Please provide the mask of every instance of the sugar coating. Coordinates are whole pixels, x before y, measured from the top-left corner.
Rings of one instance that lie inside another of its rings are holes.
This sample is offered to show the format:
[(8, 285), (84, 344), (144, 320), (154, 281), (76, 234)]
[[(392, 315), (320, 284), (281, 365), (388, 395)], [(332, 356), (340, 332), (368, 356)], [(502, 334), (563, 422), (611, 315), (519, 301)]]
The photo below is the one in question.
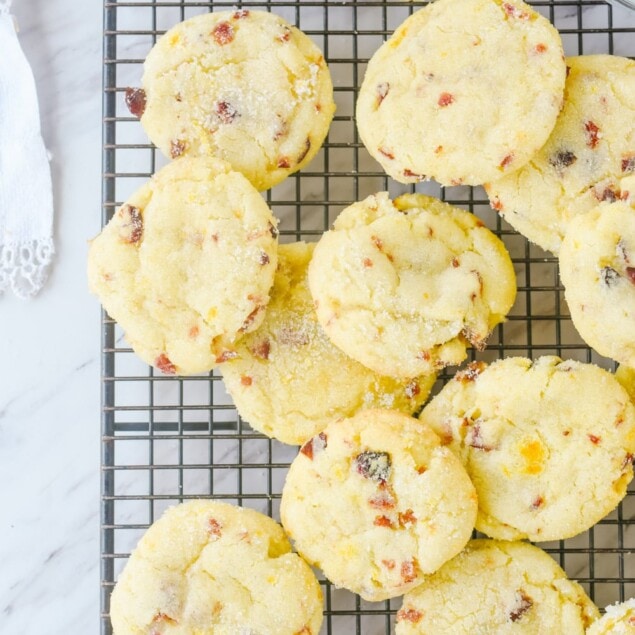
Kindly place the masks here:
[(565, 72), (562, 44), (558, 32), (549, 22), (521, 0), (437, 0), (411, 15), (371, 58), (357, 101), (357, 118), (359, 133), (368, 151), (395, 180), (409, 184), (430, 177), (445, 185), (479, 184), (496, 179), (523, 166), (548, 138), (562, 104)]
[(318, 320), (329, 338), (347, 354), (374, 371), (397, 377), (411, 377), (432, 372), (465, 359), (468, 342), (482, 349), (493, 327), (504, 320), (515, 299), (516, 281), (512, 263), (503, 243), (472, 214), (423, 195), (404, 195), (392, 202), (384, 191), (348, 207), (336, 219), (333, 230), (325, 233), (319, 241), (309, 268), (309, 285), (316, 304)]
[(537, 541), (565, 539), (586, 530), (615, 508), (625, 495), (627, 486), (633, 476), (632, 462), (635, 451), (635, 409), (627, 394), (611, 373), (592, 365), (545, 355), (534, 362), (524, 358), (508, 358), (491, 364), (476, 363), (455, 376), (421, 413), (420, 419), (434, 429), (465, 466), (477, 490), (480, 505), (475, 528), (491, 537), (507, 540), (527, 539)]
[(142, 359), (168, 373), (185, 375), (207, 371), (233, 353), (235, 340), (258, 326), (263, 318), (277, 263), (277, 221), (260, 195), (240, 173), (232, 171), (228, 164), (209, 157), (180, 159), (161, 169), (150, 181), (130, 197), (90, 246), (88, 260), (88, 278), (91, 291), (97, 295), (112, 318), (120, 324), (130, 345)]
[(569, 70), (565, 90), (565, 103), (548, 141), (522, 169), (486, 186), (491, 203), (511, 225), (542, 248), (557, 254), (569, 223), (576, 216), (592, 210), (602, 201), (628, 200), (635, 203), (635, 128), (632, 123), (635, 117), (635, 62), (626, 58), (609, 55), (591, 55), (568, 58), (566, 62)]
[(142, 82), (147, 102), (141, 122), (148, 135), (166, 156), (210, 154), (227, 161), (237, 170), (243, 173), (258, 190), (267, 189), (308, 164), (318, 151), (326, 135), (335, 110), (330, 74), (320, 50), (306, 35), (274, 14), (260, 11), (240, 10), (199, 15), (178, 24), (161, 37), (146, 59)]
[(252, 510), (214, 501), (189, 501), (171, 508), (149, 528), (136, 547), (119, 578), (111, 597), (111, 618), (115, 635), (236, 635), (240, 633), (256, 633), (260, 635), (317, 635), (322, 621), (322, 595), (318, 581), (306, 563), (294, 553), (281, 527), (270, 518)]
[(315, 244), (299, 243), (280, 245), (278, 267), (264, 321), (259, 328), (242, 339), (236, 349), (238, 357), (221, 366), (225, 383), (243, 419), (265, 434), (291, 444), (301, 444), (320, 432), (331, 420), (351, 415), (364, 408), (393, 408), (411, 415), (424, 403), (436, 378), (435, 373), (404, 380), (379, 375), (347, 356), (329, 341), (318, 323), (308, 285), (307, 270)]
[(635, 402), (635, 369), (620, 365), (615, 373), (615, 377), (630, 395), (632, 402)]
[(405, 595), (402, 607), (397, 614), (396, 635), (414, 635), (424, 633), (450, 633), (454, 635), (511, 635), (515, 634), (534, 635), (554, 634), (583, 635), (587, 626), (599, 616), (599, 612), (580, 585), (568, 579), (565, 573), (550, 556), (540, 549), (527, 543), (490, 540), (472, 540), (463, 552), (426, 579), (414, 590)]
[(607, 606), (605, 615), (593, 623), (587, 630), (586, 635), (635, 635), (635, 599), (631, 598), (625, 602)]
[(333, 583), (357, 593), (370, 602), (397, 596), (420, 584), (424, 574), (433, 572), (465, 546), (473, 528), (477, 505), (474, 488), (460, 463), (427, 426), (399, 412), (387, 410), (365, 410), (350, 418), (333, 422), (319, 435), (305, 445), (291, 465), (282, 494), (281, 515), (283, 525), (301, 555), (309, 562), (321, 568)]
[(603, 355), (631, 367), (635, 366), (635, 199), (632, 205), (626, 202), (606, 203), (583, 215), (577, 216), (570, 221), (559, 255), (560, 274), (573, 323), (585, 342)]

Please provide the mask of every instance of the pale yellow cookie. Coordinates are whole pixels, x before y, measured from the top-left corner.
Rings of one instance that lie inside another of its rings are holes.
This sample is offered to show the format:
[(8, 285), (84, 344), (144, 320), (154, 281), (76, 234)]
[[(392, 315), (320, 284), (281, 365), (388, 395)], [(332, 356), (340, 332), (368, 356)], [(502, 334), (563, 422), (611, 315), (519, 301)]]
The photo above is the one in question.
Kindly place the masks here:
[(498, 178), (523, 166), (547, 140), (562, 105), (565, 71), (562, 44), (558, 32), (549, 22), (521, 0), (436, 0), (415, 13), (404, 22), (370, 60), (357, 102), (357, 122), (360, 135), (368, 151), (395, 180), (409, 184), (430, 177), (445, 185), (479, 184)]
[(492, 205), (516, 229), (543, 248), (557, 254), (571, 219), (594, 208), (602, 201), (628, 200), (635, 201), (635, 62), (626, 58), (609, 55), (590, 55), (567, 58), (568, 74), (565, 90), (565, 103), (547, 143), (533, 157), (529, 163), (518, 171), (485, 186)]
[(204, 372), (234, 355), (235, 341), (243, 334), (257, 328), (262, 321), (277, 263), (277, 221), (260, 195), (241, 174), (231, 170), (229, 165), (214, 158), (184, 158), (163, 168), (145, 185), (129, 198), (90, 246), (88, 258), (88, 278), (91, 291), (97, 295), (112, 318), (118, 322), (135, 352), (146, 362), (169, 374), (190, 374)]
[(509, 358), (487, 365), (478, 361), (457, 374), (421, 413), (420, 419), (432, 427), (464, 464), (476, 488), (480, 500), (476, 528), (494, 538), (509, 540), (524, 539), (543, 541), (564, 539), (585, 531), (614, 509), (622, 499), (633, 476), (633, 457), (635, 453), (635, 409), (627, 394), (612, 374), (593, 365), (546, 355), (534, 361), (523, 358)]
[(335, 110), (330, 74), (320, 50), (305, 34), (271, 12), (242, 10), (202, 14), (176, 25), (160, 38), (146, 59), (141, 90), (129, 90), (127, 102), (132, 112), (141, 117), (141, 123), (151, 139), (167, 157), (209, 154), (229, 162), (235, 170), (242, 172), (258, 190), (268, 189), (308, 164), (318, 151), (326, 135)]
[(240, 414), (251, 426), (267, 435), (291, 444), (301, 444), (319, 432), (333, 419), (354, 415), (360, 409), (381, 407), (397, 409), (407, 414), (413, 414), (425, 401), (437, 377), (434, 373), (411, 379), (401, 380), (379, 375), (347, 356), (331, 343), (318, 323), (308, 285), (307, 270), (315, 244), (300, 243), (279, 246), (279, 263), (264, 321), (259, 328), (242, 339), (236, 348), (237, 358), (222, 365), (223, 378)]
[(402, 607), (397, 614), (396, 635), (521, 635), (584, 635), (586, 627), (600, 615), (598, 610), (579, 584), (568, 579), (565, 573), (547, 553), (528, 543), (487, 540), (472, 540), (462, 553), (446, 564), (434, 574), (424, 579), (419, 587), (405, 595)]
[(586, 214), (575, 217), (570, 222), (559, 255), (560, 274), (573, 323), (585, 342), (603, 355), (631, 367), (635, 367), (635, 199), (632, 206), (625, 202), (601, 205)]
[(110, 613), (115, 635), (233, 635), (252, 633), (260, 635), (318, 635), (322, 619), (322, 593), (318, 582), (308, 565), (294, 553), (281, 527), (270, 518), (252, 510), (218, 502), (201, 500), (188, 502), (171, 508), (149, 528), (136, 547), (119, 578), (111, 596)]
[(282, 494), (281, 515), (283, 525), (301, 555), (320, 568), (334, 584), (348, 589), (373, 602), (397, 596), (420, 584), (424, 574), (433, 572), (460, 551), (469, 539), (474, 523), (477, 504), (473, 486), (460, 463), (447, 448), (441, 447), (439, 437), (419, 421), (395, 411), (385, 410), (365, 410), (351, 418), (333, 422), (322, 432), (304, 445), (291, 465)]
[(336, 219), (333, 230), (325, 233), (318, 243), (309, 270), (309, 284), (316, 304), (318, 320), (331, 340), (347, 354), (376, 372), (398, 377), (411, 377), (432, 372), (465, 359), (468, 342), (482, 350), (493, 327), (503, 321), (515, 299), (516, 283), (513, 265), (503, 243), (472, 214), (425, 195), (404, 195), (392, 202), (386, 193), (380, 193), (348, 207)]
[(586, 632), (587, 635), (635, 635), (635, 599), (631, 599), (625, 602), (607, 606), (605, 615), (591, 625)]

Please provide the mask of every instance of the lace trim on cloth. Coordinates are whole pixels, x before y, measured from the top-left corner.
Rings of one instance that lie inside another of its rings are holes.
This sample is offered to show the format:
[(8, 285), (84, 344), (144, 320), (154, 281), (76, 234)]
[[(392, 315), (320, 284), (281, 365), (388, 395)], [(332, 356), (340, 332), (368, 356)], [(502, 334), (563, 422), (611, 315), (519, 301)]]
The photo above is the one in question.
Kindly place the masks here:
[(46, 281), (50, 264), (54, 253), (53, 243), (52, 239), (41, 239), (39, 240), (30, 240), (12, 244), (0, 244), (0, 293), (9, 288), (20, 298), (25, 299), (33, 296), (39, 291)]

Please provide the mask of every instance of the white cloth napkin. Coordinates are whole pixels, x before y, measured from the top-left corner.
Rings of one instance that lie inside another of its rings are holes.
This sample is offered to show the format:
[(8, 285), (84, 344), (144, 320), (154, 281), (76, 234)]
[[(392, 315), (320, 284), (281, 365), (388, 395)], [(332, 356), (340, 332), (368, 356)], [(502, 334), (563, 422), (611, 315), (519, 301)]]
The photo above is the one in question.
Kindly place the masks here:
[(0, 0), (0, 294), (6, 289), (12, 289), (17, 296), (25, 298), (35, 295), (46, 281), (49, 266), (54, 252), (52, 236), (53, 222), (52, 188), (49, 161), (40, 130), (40, 118), (33, 74), (18, 41), (13, 19), (9, 12), (11, 0)]

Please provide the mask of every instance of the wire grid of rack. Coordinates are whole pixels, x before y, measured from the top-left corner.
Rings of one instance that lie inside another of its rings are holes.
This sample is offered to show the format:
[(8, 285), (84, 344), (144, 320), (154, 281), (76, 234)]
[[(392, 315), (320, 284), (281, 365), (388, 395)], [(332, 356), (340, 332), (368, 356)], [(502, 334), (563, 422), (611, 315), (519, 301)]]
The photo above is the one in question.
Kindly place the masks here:
[[(102, 324), (102, 594), (101, 633), (110, 634), (109, 595), (128, 555), (147, 527), (169, 506), (192, 498), (211, 497), (245, 505), (278, 519), (279, 499), (286, 471), (297, 450), (256, 434), (237, 414), (216, 372), (204, 376), (176, 378), (162, 376), (140, 362), (128, 348), (117, 325), (104, 314)], [(145, 136), (138, 121), (125, 110), (123, 95), (126, 87), (139, 85), (143, 60), (158, 36), (177, 22), (202, 12), (241, 7), (274, 11), (306, 32), (322, 49), (333, 75), (338, 109), (326, 143), (312, 164), (265, 195), (281, 224), (281, 241), (316, 240), (345, 206), (376, 191), (387, 190), (393, 195), (415, 189), (397, 184), (386, 177), (361, 144), (355, 128), (354, 105), (368, 58), (404, 18), (424, 2), (335, 1), (196, 2), (172, 0), (139, 2), (104, 2), (103, 224), (109, 220), (117, 206), (164, 162)], [(572, 326), (559, 281), (556, 260), (530, 244), (503, 222), (490, 208), (482, 189), (465, 187), (441, 188), (429, 182), (416, 188), (473, 211), (504, 240), (512, 256), (518, 277), (518, 298), (507, 323), (496, 328), (486, 352), (471, 355), (487, 361), (511, 355), (536, 356), (550, 354), (613, 366), (585, 347)], [(570, 540), (542, 544), (573, 578), (577, 578), (600, 606), (635, 595), (635, 493), (631, 492), (616, 511), (588, 532)], [(567, 54), (606, 53), (635, 57), (635, 13), (600, 0), (534, 2), (534, 6), (560, 29)], [(400, 599), (370, 604), (322, 579), (325, 601), (324, 633), (378, 635), (392, 632)], [(453, 371), (440, 375), (435, 391), (450, 377)]]

